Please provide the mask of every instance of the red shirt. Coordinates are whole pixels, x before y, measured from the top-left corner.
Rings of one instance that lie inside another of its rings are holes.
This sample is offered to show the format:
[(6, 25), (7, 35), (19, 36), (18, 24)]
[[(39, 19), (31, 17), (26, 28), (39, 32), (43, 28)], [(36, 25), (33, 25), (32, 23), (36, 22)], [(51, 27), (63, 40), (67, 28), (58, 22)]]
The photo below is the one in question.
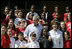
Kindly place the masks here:
[(1, 35), (1, 48), (9, 48), (10, 43), (11, 43), (9, 36), (5, 35)]
[(33, 23), (33, 21), (29, 20), (27, 20), (28, 25)]
[(71, 48), (71, 41), (69, 40), (64, 40), (63, 44), (64, 42), (64, 48)]
[(53, 20), (55, 17), (55, 11), (52, 15)]
[(25, 31), (25, 27), (24, 29), (20, 27), (18, 28), (18, 32), (24, 32)]
[(71, 36), (71, 22), (67, 22), (66, 24), (66, 28), (69, 33), (70, 38)]
[[(52, 15), (53, 20), (56, 16), (55, 15), (55, 11)], [(63, 20), (63, 18), (61, 14), (58, 16), (60, 16), (60, 20)]]
[(68, 13), (64, 13), (64, 22), (66, 20), (67, 14)]
[(17, 32), (16, 28), (13, 27), (12, 30), (12, 36), (16, 34), (17, 34)]

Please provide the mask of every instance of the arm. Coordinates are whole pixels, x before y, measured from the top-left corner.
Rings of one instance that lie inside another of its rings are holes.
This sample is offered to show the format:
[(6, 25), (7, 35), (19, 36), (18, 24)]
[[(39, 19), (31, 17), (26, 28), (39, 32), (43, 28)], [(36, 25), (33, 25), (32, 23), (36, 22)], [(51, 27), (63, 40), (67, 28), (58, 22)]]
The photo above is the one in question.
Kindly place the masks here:
[(29, 13), (27, 13), (26, 18), (27, 21), (28, 19)]
[(60, 48), (63, 48), (63, 38), (62, 34), (61, 34), (59, 42)]
[(29, 27), (28, 25), (24, 33), (25, 40), (26, 39), (28, 42), (28, 37), (29, 31)]

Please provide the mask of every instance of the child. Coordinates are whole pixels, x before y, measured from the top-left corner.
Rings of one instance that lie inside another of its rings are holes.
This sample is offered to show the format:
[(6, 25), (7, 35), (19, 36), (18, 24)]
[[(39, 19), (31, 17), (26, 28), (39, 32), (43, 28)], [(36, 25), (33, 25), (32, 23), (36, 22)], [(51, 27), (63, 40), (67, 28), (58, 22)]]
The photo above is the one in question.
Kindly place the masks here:
[(18, 28), (19, 26), (19, 21), (23, 19), (22, 16), (23, 16), (23, 12), (21, 10), (20, 12), (19, 10), (18, 15), (14, 21), (15, 28)]
[(39, 24), (42, 25), (43, 25), (45, 21), (41, 19), (39, 19)]
[(46, 28), (44, 28), (42, 32), (42, 35), (39, 41), (40, 43), (40, 47), (43, 48), (51, 48), (52, 46), (52, 40), (48, 39), (50, 37), (47, 35), (47, 31), (48, 32)]
[(33, 21), (32, 20), (34, 15), (32, 14), (34, 13), (29, 13), (28, 20), (27, 21), (28, 25), (33, 23)]
[(71, 46), (71, 15), (69, 13), (66, 19), (66, 28), (69, 33), (70, 41), (70, 48)]
[(68, 6), (65, 8), (66, 12), (65, 14), (64, 12), (64, 20), (65, 22), (67, 15), (68, 17), (68, 13), (70, 13), (70, 10)]
[(58, 25), (60, 25), (60, 21), (62, 20), (59, 19), (60, 17), (58, 12), (55, 13), (55, 17), (56, 18), (52, 19), (58, 22)]
[(26, 42), (27, 41), (23, 40), (23, 36), (24, 37), (22, 32), (19, 32), (18, 35), (18, 39), (15, 44), (15, 48), (25, 48)]
[(17, 32), (15, 27), (14, 26), (13, 19), (10, 19), (8, 23), (8, 27), (6, 28), (11, 28), (12, 30), (12, 36), (15, 37), (17, 36)]
[(31, 11), (27, 13), (26, 18), (27, 21), (28, 19), (29, 13), (33, 13), (35, 17), (36, 16), (40, 16), (35, 12), (35, 6), (33, 5), (32, 4), (30, 9)]
[(10, 38), (11, 43), (10, 44), (10, 48), (15, 48), (15, 40), (12, 36), (12, 30), (13, 29), (9, 28), (7, 29), (7, 33)]
[(11, 44), (9, 36), (6, 34), (6, 26), (7, 25), (3, 24), (1, 26), (1, 48), (9, 48), (10, 46), (10, 42)]
[(2, 24), (7, 22), (6, 21), (5, 19), (7, 15), (9, 12), (9, 7), (7, 5), (4, 10), (4, 12), (1, 17), (1, 20)]
[(18, 32), (22, 32), (23, 33), (24, 32), (27, 25), (27, 24), (26, 20), (21, 20), (20, 22), (19, 20), (19, 25)]
[(45, 19), (46, 21), (51, 19), (48, 18), (50, 18), (49, 16), (49, 12), (47, 10), (47, 6), (45, 4), (43, 7), (43, 13), (45, 13)]
[(69, 32), (65, 31), (67, 32), (64, 32), (64, 48), (71, 48), (71, 44), (70, 46), (71, 42), (69, 36)]
[(65, 21), (66, 24), (66, 28), (69, 33), (70, 38), (71, 36), (71, 14), (68, 14), (68, 15)]
[(58, 12), (58, 6), (55, 6), (54, 9), (54, 13), (52, 15), (53, 20), (55, 17), (55, 13)]
[(33, 31), (30, 35), (31, 39), (29, 43), (27, 43), (25, 47), (28, 48), (40, 48), (39, 44), (36, 40), (35, 42), (36, 35)]
[(62, 21), (60, 22), (60, 26), (59, 29), (63, 32), (63, 36), (65, 31), (66, 33), (66, 25), (64, 21)]

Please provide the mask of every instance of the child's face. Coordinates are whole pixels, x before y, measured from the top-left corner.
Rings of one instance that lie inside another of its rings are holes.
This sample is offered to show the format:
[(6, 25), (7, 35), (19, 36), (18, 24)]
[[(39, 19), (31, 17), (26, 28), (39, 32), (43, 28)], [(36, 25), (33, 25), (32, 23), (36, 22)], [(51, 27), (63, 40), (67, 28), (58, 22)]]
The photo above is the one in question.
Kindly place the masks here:
[(69, 13), (68, 16), (68, 20), (71, 21), (71, 17)]
[(58, 18), (59, 18), (59, 17), (58, 13), (55, 13), (55, 17)]
[(23, 13), (21, 12), (20, 13), (19, 11), (18, 16), (20, 19), (23, 15)]
[(34, 12), (34, 6), (32, 6), (31, 9), (32, 12)]
[(44, 20), (45, 15), (46, 14), (42, 14), (41, 16)]
[(46, 35), (46, 30), (44, 29), (43, 31), (43, 35)]
[(47, 28), (48, 30), (48, 25), (44, 25), (43, 28)]
[(64, 29), (65, 27), (65, 23), (63, 22), (60, 24), (62, 26), (60, 27)]
[(5, 34), (6, 30), (6, 28), (7, 27), (3, 26), (1, 28), (1, 34)]
[(57, 24), (53, 24), (52, 26), (55, 31), (57, 28)]
[(21, 28), (25, 28), (27, 25), (28, 24), (24, 21), (19, 24)]
[(10, 29), (8, 29), (7, 33), (10, 37), (12, 34), (12, 30)]
[(31, 12), (29, 19), (30, 17), (32, 20), (33, 15)]
[(69, 12), (69, 7), (66, 7), (66, 12)]
[(35, 38), (34, 35), (33, 37), (32, 35), (31, 38), (34, 42)]
[(5, 10), (4, 10), (7, 15), (9, 11), (8, 7), (5, 7)]
[(23, 35), (18, 35), (18, 39), (22, 41), (23, 39)]
[(55, 7), (54, 11), (55, 10), (56, 13), (58, 11), (58, 7)]
[(13, 27), (13, 21), (11, 19), (8, 24), (10, 27)]
[(43, 10), (46, 11), (46, 6), (45, 7), (44, 5)]

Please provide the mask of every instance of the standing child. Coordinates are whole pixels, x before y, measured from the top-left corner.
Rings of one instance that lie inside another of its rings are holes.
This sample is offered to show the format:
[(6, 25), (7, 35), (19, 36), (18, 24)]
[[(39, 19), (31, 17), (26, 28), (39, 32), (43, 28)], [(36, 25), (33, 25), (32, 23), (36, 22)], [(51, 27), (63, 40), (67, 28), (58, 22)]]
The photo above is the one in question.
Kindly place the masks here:
[(8, 28), (7, 33), (10, 38), (11, 43), (10, 44), (10, 48), (15, 48), (15, 40), (12, 36), (12, 29), (10, 28)]
[(1, 48), (9, 48), (10, 46), (10, 39), (8, 35), (6, 33), (6, 26), (7, 25), (3, 24), (1, 26)]
[(15, 44), (15, 48), (25, 48), (26, 42), (27, 41), (23, 40), (23, 36), (24, 38), (23, 33), (19, 32), (18, 35), (18, 39)]
[(19, 27), (17, 31), (20, 32), (24, 33), (22, 32), (24, 32), (27, 25), (27, 24), (26, 20), (22, 20), (20, 21), (19, 22)]
[(71, 42), (69, 36), (69, 32), (65, 31), (67, 32), (64, 32), (64, 48), (71, 48), (71, 44), (70, 46)]
[(65, 14), (64, 12), (64, 20), (65, 22), (67, 15), (68, 17), (68, 13), (70, 13), (70, 10), (68, 6), (65, 8), (66, 12)]
[(26, 43), (28, 44), (24, 47), (29, 48), (40, 48), (39, 43), (35, 40), (36, 36), (36, 35), (33, 31), (30, 35), (31, 39), (29, 43)]

